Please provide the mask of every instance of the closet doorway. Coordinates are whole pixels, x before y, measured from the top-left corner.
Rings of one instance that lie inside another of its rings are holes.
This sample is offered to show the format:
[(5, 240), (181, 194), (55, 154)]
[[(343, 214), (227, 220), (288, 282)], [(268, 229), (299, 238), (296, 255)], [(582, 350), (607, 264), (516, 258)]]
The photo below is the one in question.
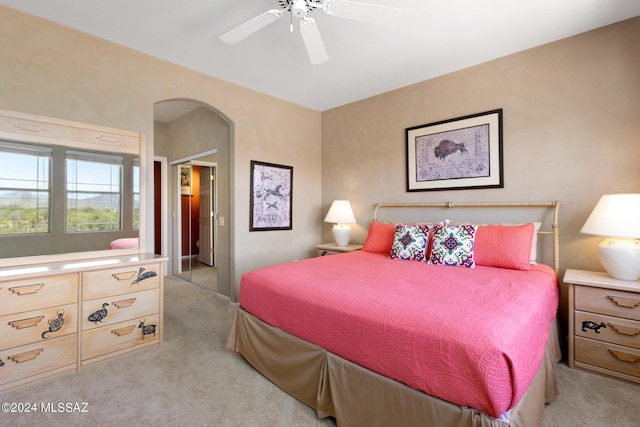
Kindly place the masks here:
[(217, 231), (217, 186), (216, 173), (215, 150), (211, 150), (214, 152), (202, 153), (191, 158), (173, 162), (178, 183), (175, 208), (176, 218), (174, 245), (174, 271), (176, 275), (198, 286), (217, 292), (217, 265), (216, 261)]

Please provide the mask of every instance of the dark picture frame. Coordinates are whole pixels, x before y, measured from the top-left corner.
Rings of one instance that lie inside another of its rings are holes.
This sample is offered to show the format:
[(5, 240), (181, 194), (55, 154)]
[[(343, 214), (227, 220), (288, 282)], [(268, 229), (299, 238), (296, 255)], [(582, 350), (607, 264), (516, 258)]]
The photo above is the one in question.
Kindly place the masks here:
[(503, 141), (502, 108), (489, 111), (412, 127), (406, 129), (407, 192), (488, 188), (503, 188)]
[(250, 185), (250, 231), (292, 230), (292, 201), (293, 167), (251, 160)]

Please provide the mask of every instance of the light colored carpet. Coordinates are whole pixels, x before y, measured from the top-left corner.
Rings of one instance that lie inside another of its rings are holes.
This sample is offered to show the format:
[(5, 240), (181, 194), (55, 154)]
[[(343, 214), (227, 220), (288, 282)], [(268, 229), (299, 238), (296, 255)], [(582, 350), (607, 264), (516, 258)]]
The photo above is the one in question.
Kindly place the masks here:
[[(43, 403), (88, 403), (88, 413), (0, 413), (0, 426), (77, 426), (81, 425), (104, 426), (253, 426), (257, 427), (290, 426), (335, 426), (334, 419), (317, 420), (314, 411), (289, 396), (259, 374), (241, 358), (230, 353), (223, 347), (235, 309), (213, 293), (168, 276), (165, 282), (165, 341), (162, 346), (112, 360), (46, 381), (0, 394), (0, 402)], [(559, 370), (560, 397), (546, 409), (543, 427), (568, 427), (637, 426), (640, 418), (640, 386), (626, 383), (566, 367), (561, 364)]]
[(198, 264), (197, 268), (193, 268), (191, 274), (191, 281), (197, 285), (207, 288), (215, 292), (217, 291), (217, 271), (216, 267), (210, 267), (206, 265), (202, 264)]
[(192, 258), (186, 258), (182, 260), (182, 271), (178, 276), (199, 286), (207, 288), (215, 292), (217, 291), (217, 268), (199, 262), (196, 256)]

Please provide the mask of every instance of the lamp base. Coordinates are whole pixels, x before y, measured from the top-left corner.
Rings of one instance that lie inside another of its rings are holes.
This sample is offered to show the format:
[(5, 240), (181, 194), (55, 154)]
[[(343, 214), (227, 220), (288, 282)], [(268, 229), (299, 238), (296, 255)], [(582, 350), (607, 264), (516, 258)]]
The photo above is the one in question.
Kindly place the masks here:
[(345, 224), (335, 224), (332, 229), (332, 233), (335, 243), (339, 246), (347, 246), (349, 243), (351, 235), (351, 229), (349, 225)]
[(633, 239), (607, 239), (598, 246), (598, 253), (600, 261), (611, 277), (622, 280), (630, 280), (634, 281), (640, 279), (640, 241)]

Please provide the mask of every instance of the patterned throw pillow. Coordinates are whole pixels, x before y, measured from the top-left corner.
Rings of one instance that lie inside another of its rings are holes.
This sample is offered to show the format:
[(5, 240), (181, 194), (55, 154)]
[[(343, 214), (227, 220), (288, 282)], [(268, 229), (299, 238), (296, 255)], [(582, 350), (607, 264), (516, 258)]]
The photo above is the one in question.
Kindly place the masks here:
[(395, 226), (393, 244), (388, 258), (392, 259), (426, 261), (426, 250), (429, 237), (430, 225), (407, 225), (397, 224)]
[(431, 253), (428, 263), (451, 266), (459, 266), (475, 268), (474, 253), (474, 242), (478, 226), (466, 224), (453, 226), (441, 225), (435, 225), (433, 231), (433, 239)]

